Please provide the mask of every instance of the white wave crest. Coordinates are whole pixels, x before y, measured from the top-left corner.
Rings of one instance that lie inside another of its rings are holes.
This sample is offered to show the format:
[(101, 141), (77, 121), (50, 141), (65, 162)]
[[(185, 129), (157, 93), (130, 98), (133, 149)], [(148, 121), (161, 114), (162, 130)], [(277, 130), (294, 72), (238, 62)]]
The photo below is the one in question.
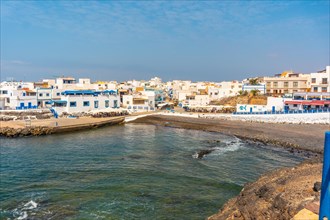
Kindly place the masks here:
[(24, 210), (28, 210), (37, 208), (38, 204), (32, 200), (30, 201), (24, 205)]

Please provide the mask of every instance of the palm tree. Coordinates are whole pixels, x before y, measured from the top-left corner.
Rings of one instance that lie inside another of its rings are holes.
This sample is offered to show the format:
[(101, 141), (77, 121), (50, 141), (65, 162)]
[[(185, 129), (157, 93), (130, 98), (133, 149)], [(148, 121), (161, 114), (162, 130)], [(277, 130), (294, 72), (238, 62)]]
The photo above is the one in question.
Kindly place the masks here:
[(260, 91), (255, 89), (253, 90), (252, 90), (249, 92), (253, 95), (251, 96), (255, 96), (258, 95)]
[(250, 78), (249, 80), (249, 84), (252, 85), (258, 85), (259, 84), (258, 79), (259, 78)]

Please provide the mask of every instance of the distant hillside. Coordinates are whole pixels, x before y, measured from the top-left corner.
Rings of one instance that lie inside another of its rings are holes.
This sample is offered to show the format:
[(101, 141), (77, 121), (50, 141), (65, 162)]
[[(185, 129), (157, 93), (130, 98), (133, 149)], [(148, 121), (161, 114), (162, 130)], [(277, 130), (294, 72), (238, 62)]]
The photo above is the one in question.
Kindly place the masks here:
[(211, 101), (210, 105), (222, 105), (235, 106), (238, 104), (243, 104), (266, 105), (267, 103), (267, 97), (265, 96), (257, 96), (245, 95), (247, 96), (242, 96), (226, 97), (219, 100)]

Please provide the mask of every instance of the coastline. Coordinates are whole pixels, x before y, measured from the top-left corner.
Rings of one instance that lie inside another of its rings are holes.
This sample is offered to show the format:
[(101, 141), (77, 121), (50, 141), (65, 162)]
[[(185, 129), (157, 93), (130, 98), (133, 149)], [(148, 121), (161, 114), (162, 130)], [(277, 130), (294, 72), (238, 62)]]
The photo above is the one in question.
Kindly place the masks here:
[[(321, 157), (323, 150), (324, 132), (329, 129), (329, 125), (325, 124), (295, 124), (265, 123), (246, 121), (229, 120), (218, 118), (202, 118), (197, 115), (183, 116), (153, 113), (151, 114), (144, 114), (106, 118), (89, 118), (69, 119), (65, 118), (55, 119), (36, 120), (31, 123), (31, 127), (25, 127), (24, 121), (8, 122), (1, 122), (0, 136), (12, 137), (35, 136), (58, 133), (69, 132), (125, 123), (137, 123), (168, 127), (199, 130), (211, 132), (217, 132), (234, 136), (249, 141), (258, 142), (288, 149), (290, 153), (297, 153), (308, 159), (295, 167), (291, 168), (283, 168), (261, 175), (258, 180), (246, 184), (239, 195), (225, 203), (219, 213), (210, 216), (209, 219), (254, 219), (277, 218), (285, 215), (287, 218), (291, 218), (300, 210), (306, 206), (319, 202), (319, 192), (313, 192), (313, 184), (321, 179), (321, 174), (322, 166)], [(5, 136), (3, 130), (6, 130), (7, 134)]]
[(28, 126), (26, 126), (24, 121), (19, 121), (1, 122), (0, 132), (0, 136), (5, 137), (15, 137), (36, 136), (52, 134), (69, 132), (73, 132), (82, 130), (98, 128), (99, 127), (115, 125), (120, 124), (124, 122), (125, 118), (123, 115), (118, 117), (98, 118), (93, 118), (85, 117), (77, 119), (69, 119), (65, 118), (55, 119), (31, 120), (31, 124)]
[(139, 118), (128, 123), (140, 123), (177, 128), (200, 130), (212, 132), (218, 132), (229, 135), (232, 135), (242, 139), (250, 140), (273, 145), (279, 147), (284, 147), (293, 150), (300, 150), (318, 154), (322, 154), (324, 145), (324, 132), (330, 129), (329, 125), (325, 124), (292, 124), (270, 123), (266, 123), (230, 120), (190, 117), (186, 117), (166, 115), (162, 115), (151, 115)]
[(191, 129), (222, 133), (236, 136), (240, 138), (272, 145), (279, 147), (289, 148), (290, 153), (302, 153), (307, 159), (295, 167), (281, 168), (262, 175), (255, 181), (245, 184), (239, 195), (229, 200), (220, 208), (219, 212), (207, 218), (209, 220), (214, 220), (235, 219), (239, 220), (254, 219), (295, 219), (295, 216), (310, 214), (313, 218), (317, 217), (320, 197), (320, 191), (313, 190), (314, 184), (321, 181), (322, 169), (322, 157), (325, 131), (329, 129), (329, 125), (311, 124), (279, 124), (248, 122), (240, 122), (227, 120), (172, 116), (154, 115), (136, 119), (130, 123), (139, 123), (185, 129)]

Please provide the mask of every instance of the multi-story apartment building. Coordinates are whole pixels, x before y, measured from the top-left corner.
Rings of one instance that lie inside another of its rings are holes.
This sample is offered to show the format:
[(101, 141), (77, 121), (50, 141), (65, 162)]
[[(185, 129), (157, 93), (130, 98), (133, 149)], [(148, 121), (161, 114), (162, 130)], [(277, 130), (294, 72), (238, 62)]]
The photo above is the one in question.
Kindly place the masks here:
[(154, 111), (155, 109), (155, 92), (153, 91), (142, 91), (140, 92), (135, 92), (134, 94), (128, 95), (123, 95), (122, 98), (122, 107), (126, 108), (130, 111), (134, 112), (143, 111)]
[(238, 92), (242, 90), (243, 83), (239, 81), (233, 80), (235, 81), (225, 81), (218, 83), (216, 83), (214, 87), (209, 87), (208, 89), (208, 93), (211, 99), (219, 99), (225, 97), (238, 95), (240, 93)]
[(295, 73), (291, 72), (284, 72), (281, 74), (275, 75), (275, 77), (266, 77), (265, 76), (264, 81), (266, 84), (266, 91), (267, 95), (276, 96), (274, 97), (282, 96), (285, 94), (299, 92), (309, 92), (310, 88), (308, 84), (310, 80), (310, 74), (303, 74)]
[(311, 73), (311, 80), (310, 82), (311, 92), (320, 92), (324, 93), (326, 92), (330, 92), (330, 66), (326, 66), (326, 69), (322, 71), (320, 71), (316, 73)]

